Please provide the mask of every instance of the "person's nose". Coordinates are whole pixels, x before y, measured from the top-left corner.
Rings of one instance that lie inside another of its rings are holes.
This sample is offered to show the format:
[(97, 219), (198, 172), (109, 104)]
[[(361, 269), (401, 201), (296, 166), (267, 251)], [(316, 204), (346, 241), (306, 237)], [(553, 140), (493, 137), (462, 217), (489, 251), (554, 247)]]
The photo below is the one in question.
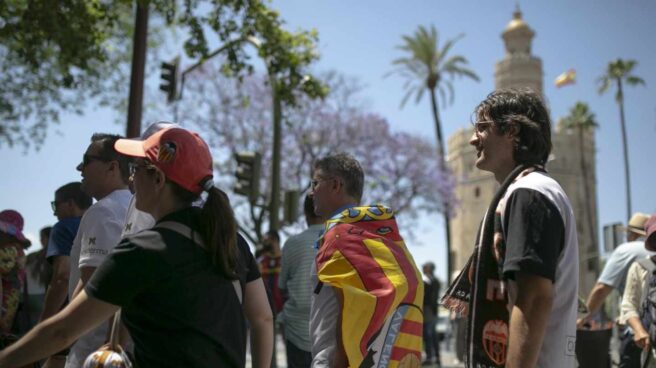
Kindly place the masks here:
[(473, 133), (469, 141), (469, 144), (473, 146), (478, 146), (480, 139), (480, 138), (476, 132), (473, 132)]
[(82, 172), (82, 170), (84, 166), (82, 162), (80, 163), (76, 166), (76, 170), (80, 172)]

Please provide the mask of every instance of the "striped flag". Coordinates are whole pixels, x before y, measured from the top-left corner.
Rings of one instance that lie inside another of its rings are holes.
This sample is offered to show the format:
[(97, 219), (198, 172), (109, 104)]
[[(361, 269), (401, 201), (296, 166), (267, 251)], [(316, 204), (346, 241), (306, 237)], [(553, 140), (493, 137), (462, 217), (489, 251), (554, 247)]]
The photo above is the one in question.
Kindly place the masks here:
[(320, 240), (320, 247), (316, 261), (319, 281), (341, 290), (342, 325), (342, 342), (350, 367), (419, 367), (421, 360), (423, 313), (423, 283), (421, 275), (401, 237), (392, 210), (382, 206), (352, 207), (327, 221), (325, 234)]
[(558, 76), (555, 80), (555, 85), (559, 88), (570, 84), (574, 84), (576, 80), (576, 73), (575, 69), (569, 69), (569, 70), (565, 72)]

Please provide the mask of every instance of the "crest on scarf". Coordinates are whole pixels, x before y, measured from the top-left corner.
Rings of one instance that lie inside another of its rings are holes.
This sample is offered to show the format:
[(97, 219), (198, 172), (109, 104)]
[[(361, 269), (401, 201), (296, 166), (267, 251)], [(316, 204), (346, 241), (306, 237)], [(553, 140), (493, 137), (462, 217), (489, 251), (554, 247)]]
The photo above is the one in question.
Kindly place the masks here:
[(495, 363), (499, 365), (504, 365), (506, 360), (506, 355), (508, 336), (509, 332), (507, 324), (500, 320), (490, 320), (485, 325), (482, 332), (483, 346), (488, 357)]
[(158, 152), (157, 161), (163, 163), (168, 163), (172, 161), (175, 157), (177, 148), (175, 143), (171, 142), (165, 142), (160, 145)]

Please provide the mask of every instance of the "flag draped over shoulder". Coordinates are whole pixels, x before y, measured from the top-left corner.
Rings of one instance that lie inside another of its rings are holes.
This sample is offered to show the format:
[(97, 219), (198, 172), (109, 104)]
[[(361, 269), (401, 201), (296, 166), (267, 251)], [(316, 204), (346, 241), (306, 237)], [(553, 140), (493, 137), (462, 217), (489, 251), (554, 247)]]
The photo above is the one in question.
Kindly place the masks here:
[(316, 262), (318, 280), (339, 290), (342, 296), (341, 304), (342, 314), (341, 324), (343, 347), (346, 353), (350, 367), (418, 367), (421, 360), (423, 285), (421, 276), (399, 233), (393, 210), (382, 206), (348, 208), (326, 222), (326, 230), (321, 240)]

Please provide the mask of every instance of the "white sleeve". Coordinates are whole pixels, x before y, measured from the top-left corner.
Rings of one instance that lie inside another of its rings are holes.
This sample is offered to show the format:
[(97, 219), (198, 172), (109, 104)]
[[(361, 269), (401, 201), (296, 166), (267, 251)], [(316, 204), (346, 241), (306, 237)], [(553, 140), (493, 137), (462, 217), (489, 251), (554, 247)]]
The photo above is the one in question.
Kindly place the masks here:
[(86, 226), (81, 238), (81, 249), (78, 267), (98, 267), (115, 246), (120, 242), (124, 219), (117, 219), (108, 208), (100, 207), (96, 208), (90, 208), (87, 212)]
[(639, 317), (644, 283), (642, 279), (644, 274), (642, 266), (637, 262), (633, 262), (629, 269), (626, 279), (626, 283), (620, 309), (619, 323), (623, 325), (627, 324), (628, 319), (632, 317)]

